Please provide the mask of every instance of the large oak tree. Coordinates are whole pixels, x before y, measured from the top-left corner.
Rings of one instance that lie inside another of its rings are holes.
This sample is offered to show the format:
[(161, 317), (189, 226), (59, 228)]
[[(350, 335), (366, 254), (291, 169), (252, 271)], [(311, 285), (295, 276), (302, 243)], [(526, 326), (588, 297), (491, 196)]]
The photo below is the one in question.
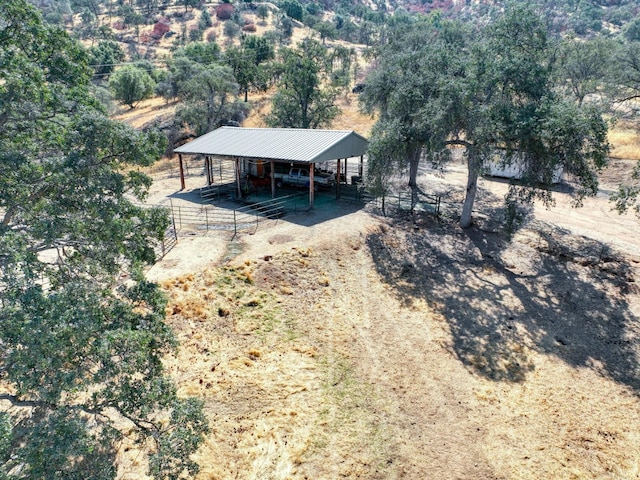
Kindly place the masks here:
[(271, 113), (266, 117), (266, 124), (271, 127), (298, 128), (323, 128), (329, 126), (331, 122), (339, 113), (339, 108), (334, 104), (339, 91), (331, 84), (328, 67), (329, 56), (325, 47), (315, 40), (308, 38), (299, 43), (296, 49), (284, 48), (280, 51), (281, 61), (278, 67), (280, 74), (277, 93), (273, 97)]
[(140, 268), (154, 259), (153, 241), (162, 237), (168, 221), (165, 211), (139, 207), (151, 180), (139, 170), (158, 159), (166, 143), (158, 133), (142, 133), (107, 118), (89, 92), (90, 71), (85, 50), (62, 30), (44, 24), (36, 10), (24, 0), (2, 0), (0, 8), (0, 310), (0, 478), (33, 478), (108, 479), (116, 477), (118, 447), (124, 437), (140, 442), (140, 447), (149, 453), (149, 473), (158, 478), (174, 478), (198, 470), (191, 458), (208, 426), (198, 400), (177, 397), (175, 387), (163, 370), (161, 357), (176, 348), (176, 340), (164, 321), (166, 301), (156, 284), (145, 281)]
[(523, 170), (522, 186), (512, 185), (508, 200), (532, 201), (536, 198), (549, 202), (554, 173), (560, 166), (576, 180), (575, 198), (578, 204), (585, 195), (595, 195), (597, 191), (597, 172), (606, 165), (608, 149), (606, 137), (607, 126), (597, 109), (560, 96), (553, 82), (552, 44), (542, 21), (529, 7), (513, 7), (494, 23), (482, 28), (471, 28), (459, 23), (441, 21), (436, 17), (399, 27), (378, 53), (378, 68), (369, 76), (362, 100), (366, 110), (381, 113), (374, 129), (369, 155), (372, 177), (380, 179), (392, 170), (409, 165), (409, 184), (415, 188), (418, 163), (423, 158), (434, 160), (447, 157), (448, 148), (455, 145), (464, 149), (468, 170), (466, 193), (460, 221), (463, 229), (471, 225), (478, 178), (486, 161), (495, 158), (498, 153), (505, 164), (517, 162)]

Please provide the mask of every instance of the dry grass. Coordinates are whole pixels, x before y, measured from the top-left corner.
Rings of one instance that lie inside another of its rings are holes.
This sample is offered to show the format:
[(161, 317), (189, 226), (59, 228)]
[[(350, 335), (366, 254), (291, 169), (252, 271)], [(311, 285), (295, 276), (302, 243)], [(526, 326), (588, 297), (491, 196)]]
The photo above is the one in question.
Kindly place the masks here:
[[(303, 313), (316, 307), (298, 297), (300, 283), (312, 283), (314, 278), (328, 279), (320, 269), (313, 252), (305, 247), (270, 259), (267, 272), (254, 262), (246, 261), (236, 266), (225, 266), (165, 281), (162, 286), (172, 299), (167, 309), (168, 321), (178, 334), (181, 346), (178, 355), (165, 360), (167, 368), (179, 385), (179, 394), (196, 396), (205, 400), (205, 410), (213, 428), (196, 458), (202, 467), (198, 479), (327, 478), (322, 473), (326, 459), (363, 451), (368, 440), (381, 449), (381, 431), (371, 424), (369, 410), (376, 402), (375, 396), (356, 376), (349, 361), (324, 342), (323, 316), (309, 317)], [(348, 464), (346, 478), (367, 478), (365, 467)], [(295, 308), (282, 308), (285, 296), (293, 301)], [(266, 289), (265, 281), (276, 281)], [(295, 260), (305, 260), (302, 268)]]
[(612, 145), (611, 156), (615, 158), (622, 159), (640, 160), (640, 133), (637, 125), (626, 122), (620, 122), (610, 129), (608, 135), (609, 142)]
[(113, 119), (127, 123), (136, 128), (142, 128), (155, 121), (159, 122), (164, 119), (173, 117), (175, 113), (176, 103), (168, 103), (161, 97), (155, 97), (141, 102), (133, 109), (122, 104), (112, 116)]

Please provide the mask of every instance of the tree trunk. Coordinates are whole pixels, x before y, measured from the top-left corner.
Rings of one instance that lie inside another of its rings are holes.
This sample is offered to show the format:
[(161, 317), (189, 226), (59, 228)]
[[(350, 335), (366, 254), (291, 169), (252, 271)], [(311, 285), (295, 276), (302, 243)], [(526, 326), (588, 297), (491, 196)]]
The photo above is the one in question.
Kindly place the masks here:
[(422, 147), (419, 145), (409, 151), (410, 156), (409, 175), (409, 186), (414, 190), (417, 186), (417, 177), (420, 158), (421, 157)]
[(422, 147), (420, 146), (416, 146), (410, 151), (409, 180), (409, 185), (411, 188), (411, 212), (413, 215), (415, 206), (417, 202), (417, 193), (418, 188), (417, 183), (417, 178), (419, 163), (421, 157)]
[(479, 160), (477, 153), (473, 148), (467, 149), (468, 177), (465, 198), (460, 221), (460, 228), (467, 228), (471, 226), (472, 220), (472, 212), (476, 194), (477, 192), (477, 182), (480, 169)]

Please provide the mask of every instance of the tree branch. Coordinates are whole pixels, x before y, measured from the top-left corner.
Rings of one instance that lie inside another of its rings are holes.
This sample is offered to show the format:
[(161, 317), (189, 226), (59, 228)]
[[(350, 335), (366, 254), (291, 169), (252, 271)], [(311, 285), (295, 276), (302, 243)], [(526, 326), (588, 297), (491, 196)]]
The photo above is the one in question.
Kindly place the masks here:
[(10, 402), (13, 406), (22, 407), (33, 407), (31, 408), (40, 407), (45, 407), (51, 409), (55, 409), (56, 405), (51, 404), (47, 402), (35, 400), (22, 400), (17, 396), (5, 393), (0, 395), (0, 401), (4, 400)]

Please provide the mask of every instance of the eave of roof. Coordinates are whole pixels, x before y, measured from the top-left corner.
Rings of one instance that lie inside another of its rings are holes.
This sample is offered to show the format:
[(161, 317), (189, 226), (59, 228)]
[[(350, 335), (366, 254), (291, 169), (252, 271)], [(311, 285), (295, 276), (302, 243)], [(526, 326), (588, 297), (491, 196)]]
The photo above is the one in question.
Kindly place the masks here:
[(309, 163), (364, 155), (368, 144), (367, 139), (352, 131), (335, 130), (263, 128), (221, 127), (175, 149), (175, 153), (188, 154), (200, 154), (205, 155), (299, 162)]

